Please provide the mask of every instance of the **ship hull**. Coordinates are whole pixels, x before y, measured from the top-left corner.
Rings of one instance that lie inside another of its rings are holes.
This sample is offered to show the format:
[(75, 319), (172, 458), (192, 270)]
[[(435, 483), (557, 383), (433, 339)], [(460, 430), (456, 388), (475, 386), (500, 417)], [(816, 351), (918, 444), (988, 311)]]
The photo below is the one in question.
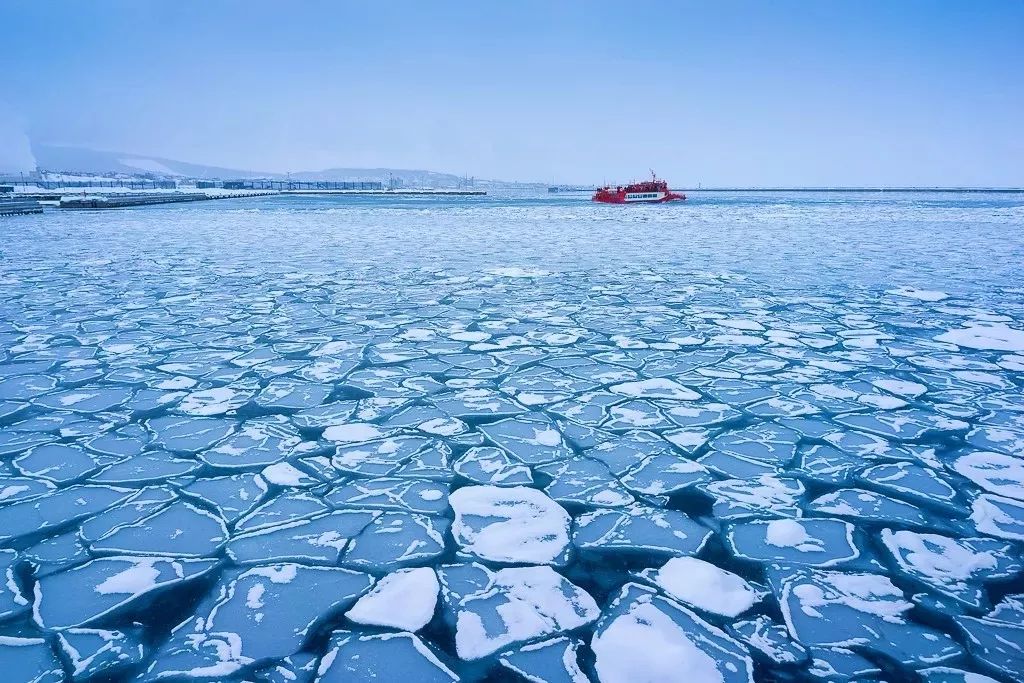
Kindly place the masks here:
[(685, 195), (669, 192), (627, 192), (623, 190), (599, 190), (591, 199), (596, 202), (611, 204), (641, 204), (664, 203), (672, 201), (685, 201)]

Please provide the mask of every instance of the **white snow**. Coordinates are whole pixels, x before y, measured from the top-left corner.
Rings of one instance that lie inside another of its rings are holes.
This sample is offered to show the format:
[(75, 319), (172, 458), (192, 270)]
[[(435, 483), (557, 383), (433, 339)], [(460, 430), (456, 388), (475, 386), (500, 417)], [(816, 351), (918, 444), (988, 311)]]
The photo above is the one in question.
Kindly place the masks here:
[(40, 638), (27, 638), (12, 636), (0, 636), (0, 645), (4, 646), (17, 647), (41, 645), (47, 642), (44, 639)]
[[(797, 508), (800, 497), (806, 492), (803, 484), (794, 479), (783, 479), (770, 475), (761, 475), (745, 479), (733, 479), (714, 481), (707, 485), (705, 490), (719, 502), (753, 510), (778, 512)], [(785, 525), (776, 525), (775, 531), (770, 533), (781, 534), (786, 531)]]
[(161, 574), (160, 570), (155, 567), (155, 563), (167, 561), (160, 558), (139, 558), (134, 565), (118, 573), (108, 577), (94, 588), (95, 592), (102, 594), (141, 594), (153, 588), (159, 581)]
[(342, 442), (359, 442), (368, 441), (384, 435), (376, 425), (365, 423), (349, 423), (329, 427), (323, 432), (323, 437), (329, 441)]
[(859, 396), (857, 400), (861, 402), (881, 409), (892, 410), (900, 408), (908, 405), (906, 401), (893, 396), (889, 396), (878, 394), (867, 393)]
[(434, 569), (429, 568), (402, 569), (384, 577), (346, 613), (346, 617), (355, 622), (369, 625), (395, 628), (411, 632), (421, 630), (432, 618), (436, 607), (439, 585)]
[(922, 678), (927, 683), (998, 683), (997, 680), (984, 675), (959, 669), (947, 667), (934, 667), (918, 671)]
[(765, 330), (765, 327), (757, 321), (746, 319), (730, 318), (714, 320), (715, 324), (732, 329), (747, 331), (754, 331), (759, 332)]
[(639, 398), (649, 398), (683, 400), (698, 400), (701, 395), (668, 378), (654, 378), (647, 380), (621, 383), (610, 387), (610, 391), (623, 395)]
[(11, 485), (0, 488), (0, 501), (4, 500), (11, 497), (19, 494), (30, 489), (30, 487), (25, 485)]
[(492, 334), (478, 331), (459, 331), (450, 335), (450, 338), (457, 341), (470, 342), (481, 342), (490, 338)]
[(235, 408), (239, 407), (238, 392), (228, 387), (219, 387), (191, 393), (185, 397), (178, 406), (178, 410), (189, 415), (198, 416), (207, 416), (223, 414)]
[(986, 494), (982, 494), (973, 502), (971, 519), (980, 532), (996, 537), (1020, 541), (1024, 541), (1024, 503), (1007, 498)]
[(93, 398), (97, 396), (97, 394), (83, 393), (72, 393), (59, 397), (58, 402), (63, 406), (71, 406)]
[(554, 447), (561, 445), (562, 441), (561, 434), (557, 430), (550, 427), (542, 429), (533, 428), (534, 434), (532, 438), (522, 439), (526, 443), (539, 446)]
[(903, 569), (910, 570), (939, 584), (954, 584), (970, 579), (976, 572), (997, 567), (996, 557), (990, 552), (983, 551), (977, 552), (954, 539), (934, 534), (921, 534), (904, 530), (894, 531), (885, 528), (881, 532), (881, 540)]
[(487, 656), (513, 643), (542, 637), (581, 627), (596, 620), (601, 612), (592, 597), (548, 566), (507, 568), (494, 572), (488, 589), (468, 596), (460, 603), (456, 623), (456, 650), (461, 658), (471, 660)]
[(185, 376), (175, 376), (154, 384), (154, 387), (168, 391), (172, 390), (189, 389), (196, 385), (196, 380)]
[(810, 536), (800, 522), (790, 519), (782, 519), (769, 522), (766, 531), (765, 542), (776, 547), (791, 547), (803, 552), (815, 552), (823, 550), (823, 542)]
[(974, 324), (962, 329), (955, 329), (934, 337), (938, 341), (951, 343), (961, 347), (986, 350), (1013, 351), (1024, 351), (1024, 331), (997, 324), (989, 325)]
[(888, 578), (880, 575), (863, 573), (813, 572), (813, 581), (802, 581), (795, 584), (786, 584), (780, 604), (791, 634), (797, 635), (790, 613), (791, 605), (787, 595), (791, 592), (798, 600), (800, 610), (808, 616), (823, 617), (821, 608), (840, 605), (896, 623), (903, 623), (902, 614), (913, 606), (903, 598), (903, 591), (892, 583)]
[(729, 617), (734, 617), (747, 610), (759, 600), (757, 592), (741, 577), (700, 559), (689, 557), (677, 557), (670, 560), (652, 575), (653, 582), (673, 597), (705, 611)]
[(954, 470), (990, 493), (1024, 501), (1024, 459), (995, 452), (977, 451), (962, 456), (953, 463)]
[(286, 462), (271, 465), (263, 469), (260, 473), (264, 479), (273, 484), (284, 486), (298, 486), (302, 484), (304, 478), (309, 479), (309, 475)]
[(502, 268), (495, 268), (485, 271), (489, 274), (502, 277), (517, 278), (523, 278), (542, 277), (552, 274), (548, 271), (537, 269), (530, 269), (519, 267), (504, 267)]
[(686, 683), (721, 683), (725, 680), (714, 657), (698, 645), (699, 634), (686, 632), (666, 614), (648, 602), (637, 602), (632, 605), (627, 613), (615, 618), (608, 626), (593, 637), (591, 646), (596, 656), (595, 668), (601, 683), (668, 683), (685, 679)]
[[(500, 660), (502, 665), (516, 673), (529, 683), (546, 683), (550, 680), (557, 680), (561, 683), (590, 683), (588, 678), (579, 667), (578, 660), (579, 641), (573, 640), (566, 637), (559, 637), (553, 639), (526, 645), (519, 648), (518, 653), (527, 653), (545, 650), (549, 648), (564, 647), (561, 662), (562, 670), (557, 672), (552, 671), (549, 678), (547, 674), (543, 678), (518, 667), (511, 657), (503, 656)], [(512, 655), (518, 654), (513, 651)]]
[(420, 423), (417, 427), (420, 431), (440, 436), (453, 436), (464, 432), (467, 428), (465, 423), (455, 418), (443, 418), (439, 417)]
[(467, 486), (457, 490), (448, 497), (455, 514), (452, 534), (464, 551), (490, 561), (541, 564), (556, 562), (567, 549), (569, 542), (568, 532), (570, 517), (564, 509), (541, 491), (526, 487)]
[(272, 583), (279, 584), (287, 584), (294, 580), (297, 576), (300, 565), (292, 563), (275, 565), (264, 567), (257, 567), (247, 571), (241, 576), (255, 575), (262, 576), (270, 579)]
[(247, 593), (245, 604), (247, 608), (256, 610), (262, 608), (264, 605), (263, 598), (266, 588), (264, 584), (258, 583), (250, 587)]
[(927, 392), (927, 387), (919, 383), (904, 380), (886, 379), (872, 380), (873, 385), (891, 393), (914, 398)]

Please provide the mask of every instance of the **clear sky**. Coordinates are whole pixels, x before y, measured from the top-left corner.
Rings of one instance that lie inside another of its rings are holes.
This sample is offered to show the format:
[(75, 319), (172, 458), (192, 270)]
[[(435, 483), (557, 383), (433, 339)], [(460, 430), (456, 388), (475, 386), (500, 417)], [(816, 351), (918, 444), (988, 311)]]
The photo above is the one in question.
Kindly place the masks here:
[(24, 153), (24, 139), (265, 171), (380, 166), (427, 169), (494, 178), (589, 183), (643, 175), (650, 166), (677, 185), (1024, 185), (1024, 1), (912, 0), (695, 2), (640, 0), (605, 2), (536, 1), (506, 2), (335, 1), (79, 2), (0, 0), (0, 163)]

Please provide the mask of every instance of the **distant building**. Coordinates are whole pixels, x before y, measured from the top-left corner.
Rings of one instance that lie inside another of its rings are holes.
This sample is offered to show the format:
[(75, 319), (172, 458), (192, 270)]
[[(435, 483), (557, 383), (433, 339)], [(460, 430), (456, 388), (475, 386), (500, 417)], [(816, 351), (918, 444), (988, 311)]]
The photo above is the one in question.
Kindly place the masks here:
[(12, 185), (0, 185), (0, 193), (13, 193), (14, 191), (14, 186)]
[(217, 181), (210, 181), (198, 180), (196, 184), (197, 189), (211, 189), (219, 187)]

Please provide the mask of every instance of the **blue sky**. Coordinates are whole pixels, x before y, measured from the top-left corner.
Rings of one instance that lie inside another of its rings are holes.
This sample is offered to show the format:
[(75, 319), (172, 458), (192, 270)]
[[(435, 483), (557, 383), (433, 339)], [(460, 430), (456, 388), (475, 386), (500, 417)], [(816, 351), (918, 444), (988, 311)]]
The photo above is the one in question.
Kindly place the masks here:
[(651, 166), (678, 185), (1024, 185), (1024, 3), (1008, 0), (976, 3), (908, 0), (843, 2), (518, 2), (430, 3), (393, 0), (386, 2), (29, 2), (9, 1), (0, 10), (0, 130), (0, 161), (16, 156), (25, 139), (268, 171), (371, 166), (422, 168), (487, 177), (585, 183), (641, 176)]

